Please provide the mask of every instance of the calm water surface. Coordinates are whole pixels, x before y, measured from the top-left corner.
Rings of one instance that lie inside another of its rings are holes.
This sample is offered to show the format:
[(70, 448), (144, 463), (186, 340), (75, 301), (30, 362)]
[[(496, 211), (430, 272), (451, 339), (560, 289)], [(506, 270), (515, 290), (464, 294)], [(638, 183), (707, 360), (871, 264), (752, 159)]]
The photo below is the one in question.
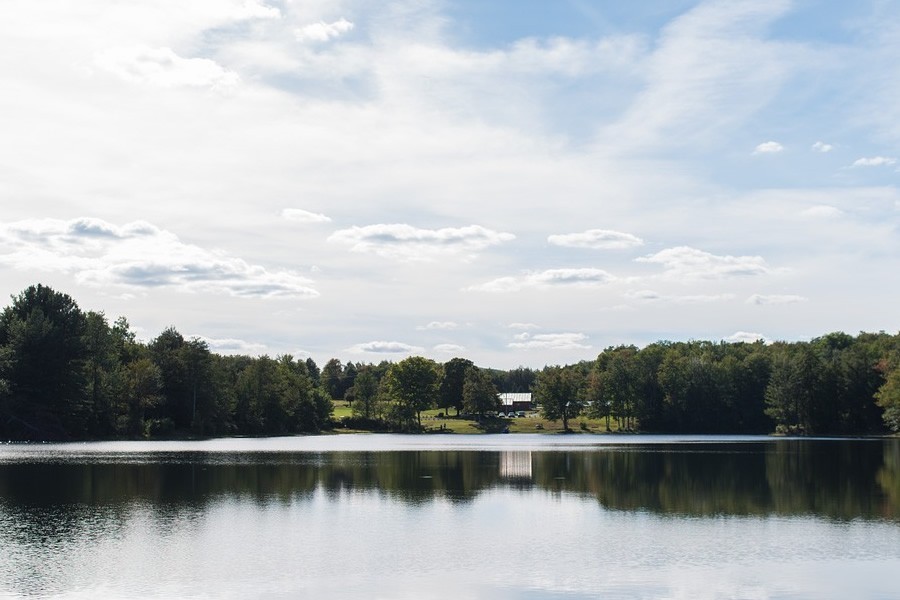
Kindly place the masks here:
[(900, 440), (775, 440), (768, 438), (641, 436), (423, 436), (360, 435), (184, 442), (127, 442), (53, 445), (0, 445), (0, 598), (408, 598), (413, 599), (748, 598), (900, 598)]

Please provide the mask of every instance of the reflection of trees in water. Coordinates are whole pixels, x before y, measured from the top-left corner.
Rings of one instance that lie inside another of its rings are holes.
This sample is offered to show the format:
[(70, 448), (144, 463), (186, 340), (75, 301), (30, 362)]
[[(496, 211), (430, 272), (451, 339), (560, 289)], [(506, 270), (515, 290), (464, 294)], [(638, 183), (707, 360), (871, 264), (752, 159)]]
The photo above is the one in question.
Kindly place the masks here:
[(769, 486), (772, 491), (772, 509), (779, 514), (794, 514), (800, 505), (809, 513), (840, 519), (852, 519), (858, 517), (879, 517), (891, 511), (876, 481), (877, 473), (882, 466), (884, 449), (892, 443), (862, 442), (848, 445), (838, 444), (820, 441), (785, 440), (775, 445), (766, 457), (766, 472)]
[(878, 472), (877, 479), (886, 497), (884, 518), (900, 519), (900, 439), (896, 439), (891, 443), (885, 443), (884, 448), (884, 463)]
[(881, 442), (828, 442), (780, 440), (759, 444), (711, 444), (620, 446), (586, 451), (491, 452), (487, 451), (414, 451), (220, 455), (172, 455), (151, 463), (53, 463), (0, 465), (0, 504), (22, 512), (101, 505), (114, 511), (135, 503), (148, 503), (154, 510), (199, 511), (212, 502), (232, 498), (264, 503), (308, 500), (319, 489), (332, 497), (358, 493), (376, 494), (415, 504), (442, 498), (455, 502), (469, 502), (482, 492), (495, 487), (527, 491), (536, 489), (595, 498), (606, 508), (686, 515), (813, 515), (839, 519), (900, 517), (900, 439)]

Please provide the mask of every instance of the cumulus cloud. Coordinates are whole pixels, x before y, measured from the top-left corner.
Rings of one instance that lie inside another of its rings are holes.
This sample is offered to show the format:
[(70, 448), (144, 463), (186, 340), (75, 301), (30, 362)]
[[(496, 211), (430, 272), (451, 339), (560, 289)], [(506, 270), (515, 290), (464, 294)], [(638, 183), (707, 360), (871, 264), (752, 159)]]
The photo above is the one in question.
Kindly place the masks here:
[(720, 256), (686, 246), (680, 246), (663, 250), (655, 254), (635, 259), (639, 262), (658, 264), (663, 266), (664, 270), (663, 276), (670, 279), (679, 280), (721, 279), (739, 276), (751, 276), (767, 274), (771, 271), (763, 258), (758, 256)]
[(803, 210), (801, 213), (802, 216), (813, 218), (832, 218), (840, 216), (844, 214), (839, 208), (829, 205), (816, 205)]
[(234, 72), (226, 69), (214, 61), (206, 58), (183, 58), (167, 47), (153, 48), (142, 46), (123, 48), (112, 48), (96, 55), (94, 62), (99, 67), (129, 82), (168, 88), (177, 87), (202, 87), (225, 92), (239, 84), (239, 76)]
[(818, 152), (823, 153), (827, 153), (833, 150), (833, 145), (820, 141), (816, 141), (812, 146), (812, 150)]
[(452, 330), (458, 328), (458, 323), (451, 321), (433, 321), (423, 326), (419, 326), (415, 329), (420, 330)]
[(266, 353), (267, 347), (265, 344), (250, 342), (244, 340), (232, 338), (211, 338), (203, 336), (194, 336), (207, 343), (211, 351), (219, 354), (236, 355), (260, 355)]
[(629, 299), (648, 303), (655, 302), (681, 304), (696, 304), (709, 303), (727, 300), (734, 298), (734, 294), (694, 295), (664, 295), (651, 290), (638, 290), (636, 291), (628, 292), (624, 295)]
[(419, 353), (423, 352), (423, 348), (396, 341), (372, 341), (368, 342), (356, 344), (347, 349), (350, 352), (360, 354), (404, 354)]
[(279, 19), (282, 15), (279, 9), (262, 3), (257, 0), (247, 0), (233, 12), (233, 17), (238, 20), (249, 19)]
[(296, 39), (301, 42), (325, 42), (338, 37), (347, 33), (353, 29), (355, 25), (351, 22), (342, 17), (339, 20), (329, 23), (322, 21), (306, 25), (295, 30)]
[(315, 213), (301, 209), (293, 208), (287, 208), (282, 210), (281, 215), (285, 219), (301, 223), (326, 223), (331, 221), (331, 218), (321, 213)]
[(790, 304), (804, 302), (808, 300), (807, 298), (799, 295), (771, 295), (753, 294), (745, 301), (749, 304), (760, 305), (769, 305)]
[(507, 328), (512, 329), (525, 330), (538, 329), (539, 325), (533, 323), (527, 322), (525, 323), (519, 322), (508, 323)]
[(433, 351), (444, 354), (458, 354), (463, 352), (467, 349), (463, 346), (455, 344), (438, 344), (433, 347)]
[(616, 278), (604, 270), (593, 268), (561, 268), (529, 273), (518, 277), (513, 276), (500, 278), (467, 288), (473, 291), (496, 292), (514, 292), (526, 288), (549, 288), (565, 286), (582, 287), (594, 287), (603, 285), (612, 281)]
[(578, 233), (550, 235), (547, 240), (550, 244), (567, 247), (598, 249), (625, 249), (640, 246), (644, 243), (642, 239), (629, 233), (600, 229), (593, 229)]
[(581, 333), (560, 333), (540, 334), (530, 335), (526, 333), (516, 336), (517, 341), (512, 342), (507, 345), (511, 348), (529, 350), (535, 349), (554, 350), (590, 349), (591, 345), (582, 343), (587, 340), (587, 336)]
[(121, 286), (134, 289), (167, 287), (183, 292), (221, 293), (241, 297), (278, 297), (309, 298), (318, 296), (309, 279), (288, 271), (270, 271), (261, 266), (248, 263), (242, 259), (182, 242), (176, 235), (143, 221), (138, 221), (119, 226), (99, 219), (80, 218), (75, 220), (42, 219), (0, 223), (0, 263), (19, 269), (72, 274), (81, 283), (98, 287)]
[(784, 150), (784, 146), (776, 141), (769, 141), (767, 142), (761, 143), (755, 147), (753, 154), (770, 154), (779, 153)]
[(759, 341), (768, 342), (767, 338), (761, 334), (741, 331), (738, 331), (724, 339), (724, 341), (732, 343), (753, 343)]
[(891, 166), (897, 163), (897, 159), (892, 157), (878, 156), (873, 157), (863, 157), (856, 160), (852, 165), (852, 167), (868, 167)]
[(349, 245), (351, 252), (372, 253), (386, 257), (404, 260), (433, 260), (437, 255), (457, 254), (472, 255), (488, 247), (506, 242), (516, 238), (513, 234), (494, 231), (477, 225), (455, 228), (428, 229), (418, 228), (405, 224), (377, 224), (361, 227), (356, 226), (337, 231), (330, 236), (327, 241)]

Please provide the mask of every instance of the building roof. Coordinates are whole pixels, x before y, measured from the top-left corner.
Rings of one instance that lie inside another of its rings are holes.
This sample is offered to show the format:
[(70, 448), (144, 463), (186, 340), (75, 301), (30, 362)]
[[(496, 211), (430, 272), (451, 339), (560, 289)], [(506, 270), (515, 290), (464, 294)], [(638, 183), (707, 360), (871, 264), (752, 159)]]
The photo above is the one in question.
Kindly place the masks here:
[(499, 396), (502, 404), (511, 406), (515, 402), (532, 402), (532, 393), (500, 393)]

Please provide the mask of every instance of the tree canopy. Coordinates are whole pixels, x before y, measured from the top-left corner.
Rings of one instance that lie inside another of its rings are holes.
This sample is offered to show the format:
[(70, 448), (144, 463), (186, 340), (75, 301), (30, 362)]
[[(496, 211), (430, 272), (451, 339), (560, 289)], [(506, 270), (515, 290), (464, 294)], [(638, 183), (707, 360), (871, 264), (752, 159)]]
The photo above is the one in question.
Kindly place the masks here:
[(544, 417), (562, 421), (565, 429), (581, 412), (616, 423), (619, 430), (715, 433), (876, 434), (900, 430), (900, 334), (833, 332), (808, 341), (787, 343), (657, 342), (644, 347), (616, 346), (603, 350), (595, 359), (535, 370), (521, 366), (507, 371), (476, 366), (460, 356), (442, 364), (418, 355), (393, 363), (365, 364), (329, 359), (321, 370), (312, 358), (229, 356), (215, 354), (202, 338), (187, 338), (170, 326), (146, 343), (138, 340), (124, 316), (111, 323), (103, 312), (82, 311), (70, 296), (39, 284), (20, 292), (0, 314), (0, 440), (49, 440), (231, 435), (268, 435), (318, 431), (340, 425), (333, 418), (333, 401), (351, 400), (353, 417), (363, 419), (366, 427), (409, 431), (422, 429), (422, 412), (435, 406), (485, 416), (498, 409), (496, 393), (532, 391)]

